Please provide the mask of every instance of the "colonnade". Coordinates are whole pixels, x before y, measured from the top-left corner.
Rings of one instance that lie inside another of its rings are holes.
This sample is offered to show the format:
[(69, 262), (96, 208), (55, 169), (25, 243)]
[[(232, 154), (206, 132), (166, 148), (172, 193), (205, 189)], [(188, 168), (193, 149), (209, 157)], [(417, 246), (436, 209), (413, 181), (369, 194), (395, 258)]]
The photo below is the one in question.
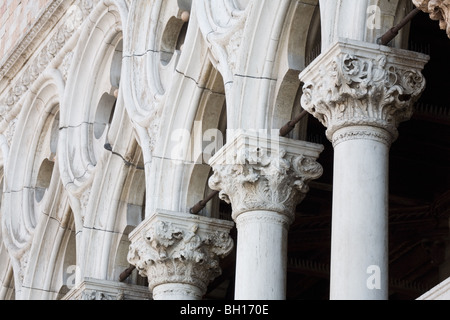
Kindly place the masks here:
[[(425, 88), (425, 80), (421, 72), (428, 59), (426, 55), (354, 40), (340, 39), (305, 69), (300, 75), (303, 86), (302, 107), (318, 119), (327, 129), (326, 134), (334, 147), (334, 164), (331, 255), (330, 299), (365, 299), (372, 300), (388, 298), (388, 188), (389, 148), (398, 136), (397, 126), (412, 116), (414, 103)], [(324, 146), (249, 130), (241, 130), (209, 161), (214, 173), (208, 182), (211, 188), (220, 192), (221, 199), (231, 203), (238, 234), (236, 268), (235, 299), (281, 300), (286, 298), (287, 235), (294, 218), (294, 208), (307, 194), (309, 181), (319, 178), (323, 171), (319, 158)], [(158, 212), (131, 234), (132, 244), (128, 260), (143, 274), (149, 276), (155, 299), (201, 299), (209, 282), (218, 274), (220, 257), (226, 255), (232, 245), (228, 234), (233, 225), (226, 221), (175, 213), (176, 223), (170, 221), (172, 215), (165, 215), (163, 220)], [(201, 227), (203, 220), (208, 220), (207, 227)]]

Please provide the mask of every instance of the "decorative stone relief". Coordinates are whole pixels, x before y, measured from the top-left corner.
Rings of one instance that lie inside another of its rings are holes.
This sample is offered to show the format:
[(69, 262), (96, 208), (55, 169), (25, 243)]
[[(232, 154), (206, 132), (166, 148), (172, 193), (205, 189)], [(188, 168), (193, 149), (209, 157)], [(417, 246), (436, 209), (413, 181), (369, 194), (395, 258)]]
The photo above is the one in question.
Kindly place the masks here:
[[(303, 95), (301, 101), (303, 108), (312, 114), (327, 128), (327, 136), (332, 142), (334, 133), (339, 129), (350, 126), (370, 126), (385, 129), (392, 137), (377, 137), (389, 143), (397, 138), (398, 134), (397, 130), (398, 124), (409, 119), (413, 113), (413, 106), (422, 93), (425, 87), (425, 78), (420, 72), (428, 60), (427, 56), (417, 53), (389, 48), (361, 42), (346, 40), (348, 42), (339, 42), (326, 53), (322, 55), (300, 74), (300, 80), (305, 83), (303, 89)], [(373, 132), (359, 130), (360, 134), (353, 133), (354, 137), (372, 135)], [(347, 133), (345, 139), (350, 138)]]
[(424, 12), (429, 14), (431, 19), (439, 21), (440, 28), (445, 31), (450, 39), (450, 0), (412, 0), (413, 4), (418, 8)]
[(87, 278), (77, 286), (71, 289), (65, 296), (60, 299), (65, 300), (151, 300), (151, 295), (146, 287), (107, 280), (103, 280), (90, 278)]
[[(4, 99), (0, 101), (0, 116), (5, 119), (13, 118), (17, 115), (10, 112), (16, 113), (21, 110), (13, 111), (14, 107), (29, 89), (39, 76), (50, 64), (61, 51), (71, 37), (80, 29), (82, 24), (96, 5), (101, 0), (89, 0), (81, 1), (75, 2), (68, 10), (63, 22), (55, 34), (51, 37), (49, 41), (29, 64), (25, 71), (14, 83)], [(55, 4), (49, 7), (48, 17), (45, 19), (51, 19), (51, 15), (59, 5), (61, 1), (56, 1)], [(69, 66), (69, 60), (64, 59), (65, 63), (64, 69), (68, 70)], [(2, 68), (2, 73), (8, 66), (8, 61)], [(4, 132), (5, 128), (0, 128), (0, 132)], [(0, 73), (0, 78), (4, 76)]]
[[(121, 88), (128, 113), (133, 122), (139, 127), (138, 134), (144, 149), (148, 148), (153, 153), (159, 134), (166, 92), (170, 89), (172, 76), (164, 75), (173, 72), (169, 65), (173, 67), (174, 59), (170, 59), (170, 64), (163, 66), (161, 62), (162, 42), (160, 32), (168, 28), (168, 21), (175, 16), (179, 10), (178, 5), (173, 7), (173, 1), (156, 0), (158, 1), (130, 1), (128, 23), (125, 28), (131, 40), (124, 44), (123, 77), (128, 80), (123, 82)], [(139, 70), (147, 70), (151, 77), (142, 74)], [(146, 43), (141, 39), (146, 39), (150, 35)], [(176, 39), (169, 39), (176, 43)]]
[[(294, 219), (295, 206), (301, 201), (309, 190), (308, 182), (318, 178), (323, 174), (323, 168), (316, 160), (319, 154), (323, 150), (323, 146), (310, 144), (296, 146), (297, 148), (289, 151), (277, 142), (272, 145), (272, 150), (264, 147), (272, 144), (265, 141), (256, 141), (264, 138), (260, 137), (244, 146), (237, 141), (236, 148), (224, 148), (221, 154), (212, 158), (210, 162), (214, 172), (209, 181), (210, 189), (220, 191), (220, 199), (232, 204), (234, 221), (242, 212), (259, 210), (268, 211), (275, 211)], [(237, 136), (236, 141), (247, 139), (245, 134)], [(286, 139), (278, 137), (276, 139)]]
[(14, 119), (10, 122), (9, 123), (7, 129), (6, 129), (4, 134), (6, 138), (9, 145), (11, 145), (14, 134), (16, 130), (17, 123), (17, 119)]
[(65, 8), (66, 1), (60, 0), (53, 0), (45, 10), (42, 15), (38, 20), (30, 31), (24, 38), (18, 46), (4, 62), (0, 67), (0, 80), (2, 80), (4, 76), (10, 77), (16, 74), (18, 70), (18, 65), (20, 65), (20, 59), (27, 60), (32, 53), (29, 47), (33, 47), (33, 42), (38, 38), (39, 40), (42, 33), (43, 35), (44, 30), (47, 26), (49, 20), (54, 19), (54, 16), (64, 12)]
[(219, 260), (229, 254), (233, 247), (233, 240), (228, 234), (234, 223), (204, 217), (173, 213), (156, 213), (153, 217), (142, 224), (130, 235), (131, 244), (128, 255), (128, 261), (135, 266), (141, 275), (148, 278), (150, 290), (161, 284), (179, 283), (193, 285), (205, 292), (209, 283), (221, 274)]
[(223, 75), (225, 82), (231, 81), (238, 62), (237, 56), (242, 40), (246, 20), (252, 7), (251, 2), (247, 1), (243, 1), (238, 5), (234, 0), (222, 0), (214, 2), (202, 0), (192, 3), (196, 8), (200, 29), (205, 39), (211, 46), (212, 53), (219, 65), (217, 67)]
[(62, 74), (65, 81), (67, 81), (69, 70), (73, 59), (74, 53), (72, 50), (71, 52), (70, 52), (66, 54), (60, 67), (61, 74)]

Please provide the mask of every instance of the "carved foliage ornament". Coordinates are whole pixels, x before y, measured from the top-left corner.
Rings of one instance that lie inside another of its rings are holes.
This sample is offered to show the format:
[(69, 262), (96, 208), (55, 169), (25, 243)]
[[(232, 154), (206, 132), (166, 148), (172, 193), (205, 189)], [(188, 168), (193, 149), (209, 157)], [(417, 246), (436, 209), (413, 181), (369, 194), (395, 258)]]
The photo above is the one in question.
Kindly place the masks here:
[(221, 71), (225, 82), (232, 81), (234, 72), (238, 67), (238, 57), (241, 44), (243, 40), (245, 25), (252, 7), (252, 1), (218, 0), (219, 1), (201, 0), (192, 2), (198, 16), (199, 26), (202, 33), (205, 39), (210, 45), (211, 51), (218, 64), (217, 68)]
[(258, 148), (244, 148), (234, 153), (234, 160), (227, 164), (219, 164), (213, 165), (214, 173), (209, 182), (210, 189), (220, 190), (220, 198), (233, 206), (233, 217), (236, 221), (237, 216), (244, 212), (257, 210), (274, 211), (284, 215), (293, 220), (295, 207), (304, 197), (309, 190), (308, 181), (319, 178), (323, 172), (322, 166), (312, 158), (302, 155), (288, 155), (282, 148), (277, 156), (269, 156), (265, 151)]
[(233, 241), (227, 233), (220, 231), (208, 233), (200, 233), (198, 225), (194, 223), (188, 228), (181, 228), (170, 222), (158, 221), (148, 229), (142, 231), (142, 237), (137, 241), (131, 244), (128, 256), (128, 261), (135, 266), (141, 275), (148, 278), (150, 291), (157, 285), (169, 283), (180, 283), (191, 284), (205, 291), (209, 283), (222, 273), (218, 260), (228, 255), (233, 247)]
[(418, 8), (424, 12), (429, 14), (431, 19), (439, 21), (440, 28), (445, 31), (450, 39), (450, 0), (413, 0), (413, 4)]
[(425, 88), (425, 79), (416, 65), (410, 68), (405, 64), (396, 65), (387, 61), (388, 55), (381, 52), (367, 56), (340, 51), (337, 55), (332, 56), (328, 61), (322, 61), (316, 64), (313, 69), (305, 71), (300, 77), (305, 83), (301, 100), (303, 108), (315, 116), (327, 129), (327, 137), (332, 140), (333, 135), (338, 129), (349, 126), (369, 126), (378, 127), (386, 130), (391, 134), (391, 138), (395, 140), (398, 134), (397, 129), (399, 123), (410, 119), (413, 112), (413, 106)]
[[(7, 119), (7, 116), (18, 102), (28, 91), (36, 80), (62, 50), (64, 46), (68, 43), (70, 38), (80, 29), (82, 24), (99, 0), (80, 0), (75, 2), (67, 11), (64, 21), (58, 28), (56, 32), (50, 39), (47, 45), (41, 49), (34, 59), (29, 62), (26, 67), (26, 72), (24, 72), (12, 86), (4, 100), (0, 101), (0, 116)], [(0, 78), (4, 76), (5, 67), (1, 67)], [(52, 12), (52, 7), (49, 7), (50, 13)], [(54, 3), (57, 7), (59, 1)], [(64, 68), (68, 69), (67, 64)], [(20, 110), (15, 111), (19, 112)]]

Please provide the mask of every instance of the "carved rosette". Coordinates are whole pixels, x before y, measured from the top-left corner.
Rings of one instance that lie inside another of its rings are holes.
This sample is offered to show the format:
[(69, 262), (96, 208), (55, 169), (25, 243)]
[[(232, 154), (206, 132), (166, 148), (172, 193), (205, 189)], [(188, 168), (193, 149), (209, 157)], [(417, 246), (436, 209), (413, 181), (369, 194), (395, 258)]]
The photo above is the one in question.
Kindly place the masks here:
[[(333, 135), (340, 129), (352, 126), (359, 129), (350, 135), (346, 134), (345, 139), (358, 138), (372, 138), (383, 141), (389, 144), (397, 138), (398, 134), (397, 130), (399, 123), (410, 119), (413, 113), (413, 106), (422, 93), (425, 87), (425, 79), (421, 72), (429, 57), (418, 53), (350, 40), (345, 40), (337, 43), (330, 50), (319, 57), (300, 74), (300, 80), (304, 82), (303, 95), (301, 101), (303, 108), (309, 112), (328, 128), (327, 135), (330, 141), (337, 142)], [(366, 126), (383, 129), (389, 133), (382, 137), (383, 130), (360, 130)]]
[(440, 28), (445, 31), (450, 39), (450, 0), (411, 0), (416, 7), (424, 12), (429, 14), (431, 19), (439, 21)]
[(205, 293), (209, 283), (221, 274), (220, 259), (225, 257), (232, 251), (234, 243), (229, 233), (234, 224), (232, 222), (178, 213), (157, 213), (136, 229), (130, 236), (131, 243), (128, 255), (128, 261), (135, 266), (141, 275), (148, 278), (150, 291), (159, 285), (166, 284), (186, 284), (195, 286)]
[(220, 151), (217, 155), (212, 158), (210, 163), (214, 171), (209, 181), (210, 189), (220, 191), (220, 199), (232, 204), (234, 221), (242, 213), (250, 211), (270, 211), (277, 212), (289, 218), (290, 223), (294, 218), (295, 206), (302, 201), (309, 189), (308, 183), (312, 180), (319, 178), (323, 172), (323, 168), (316, 160), (323, 149), (323, 145), (317, 145), (300, 141), (292, 141), (278, 136), (274, 138), (251, 136), (247, 132), (236, 136), (234, 141)]

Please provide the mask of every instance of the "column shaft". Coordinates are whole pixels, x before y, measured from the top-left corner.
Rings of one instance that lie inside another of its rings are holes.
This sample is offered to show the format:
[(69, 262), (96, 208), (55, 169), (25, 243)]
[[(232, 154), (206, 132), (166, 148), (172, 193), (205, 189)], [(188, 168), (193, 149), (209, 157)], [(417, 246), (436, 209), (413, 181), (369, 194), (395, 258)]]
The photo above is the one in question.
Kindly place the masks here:
[(315, 116), (327, 128), (326, 135), (333, 143), (335, 149), (333, 194), (330, 299), (358, 299), (371, 300), (388, 298), (388, 156), (390, 144), (398, 137), (398, 125), (412, 116), (413, 106), (425, 88), (425, 79), (421, 72), (429, 57), (421, 54), (348, 39), (341, 39), (327, 51), (323, 53), (300, 74), (300, 78), (304, 83), (302, 101), (303, 108)]
[(157, 212), (138, 226), (130, 235), (131, 243), (127, 257), (130, 264), (134, 265), (141, 275), (148, 278), (149, 288), (154, 300), (201, 300), (206, 293), (209, 283), (221, 274), (220, 260), (228, 255), (232, 250), (234, 243), (229, 233), (234, 224), (231, 222), (183, 213), (158, 210)]
[(367, 139), (361, 140), (357, 139), (342, 142), (335, 146), (332, 230), (330, 299), (360, 299), (375, 300), (388, 298), (388, 157), (389, 147), (381, 141)]
[(262, 300), (284, 300), (286, 297), (286, 279), (287, 257), (288, 220), (278, 213), (267, 211), (252, 211), (241, 214), (236, 220), (238, 231), (236, 273), (236, 279), (235, 300), (247, 300), (251, 299)]

